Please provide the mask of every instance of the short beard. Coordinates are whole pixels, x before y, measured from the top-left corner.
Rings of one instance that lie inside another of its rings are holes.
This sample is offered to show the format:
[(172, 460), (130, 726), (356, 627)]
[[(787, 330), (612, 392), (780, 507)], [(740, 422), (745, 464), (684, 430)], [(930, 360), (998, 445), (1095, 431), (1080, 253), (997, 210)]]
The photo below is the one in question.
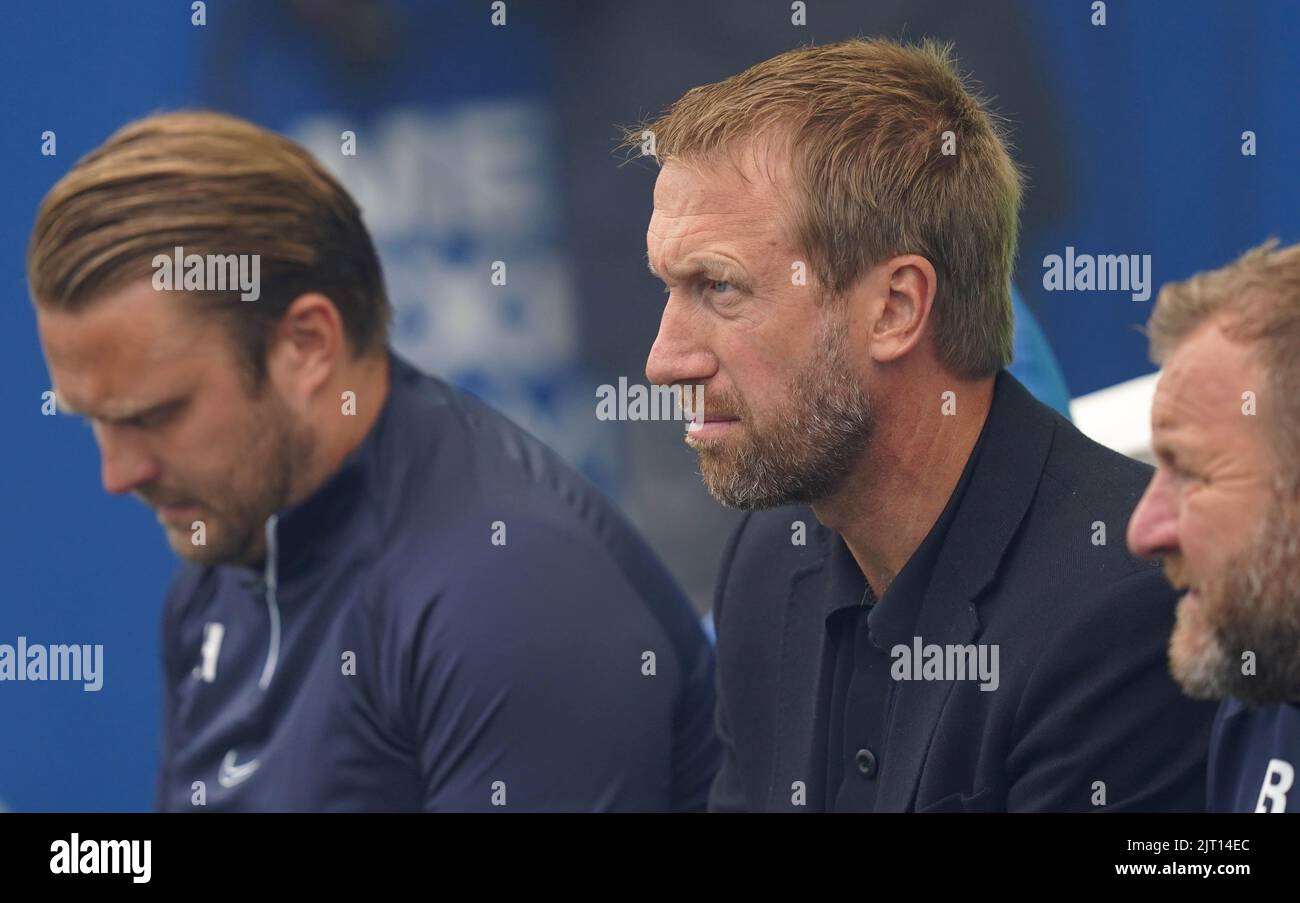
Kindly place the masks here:
[(868, 445), (874, 430), (874, 418), (869, 396), (859, 384), (845, 353), (846, 328), (842, 314), (825, 310), (814, 354), (794, 377), (789, 393), (771, 413), (771, 427), (760, 427), (740, 396), (723, 398), (721, 408), (739, 419), (739, 436), (729, 440), (695, 442), (703, 480), (710, 493), (723, 505), (742, 510), (757, 510), (788, 504), (815, 502), (830, 495), (850, 473)]
[(173, 549), (180, 557), (197, 564), (206, 565), (235, 563), (252, 564), (262, 556), (265, 525), (268, 518), (288, 504), (293, 490), (293, 474), (310, 468), (314, 444), (312, 438), (272, 388), (266, 387), (262, 390), (271, 394), (263, 400), (250, 396), (250, 403), (258, 402), (251, 434), (253, 440), (241, 456), (241, 465), (247, 469), (242, 480), (234, 475), (219, 509), (213, 508), (214, 519), (205, 532), (205, 545), (194, 545), (189, 534), (168, 537)]
[(1300, 700), (1300, 548), (1300, 505), (1279, 489), (1246, 548), (1228, 562), (1222, 574), (1204, 585), (1199, 612), (1179, 604), (1176, 627), (1170, 642), (1171, 672), (1189, 696), (1202, 699), (1236, 698), (1254, 707)]

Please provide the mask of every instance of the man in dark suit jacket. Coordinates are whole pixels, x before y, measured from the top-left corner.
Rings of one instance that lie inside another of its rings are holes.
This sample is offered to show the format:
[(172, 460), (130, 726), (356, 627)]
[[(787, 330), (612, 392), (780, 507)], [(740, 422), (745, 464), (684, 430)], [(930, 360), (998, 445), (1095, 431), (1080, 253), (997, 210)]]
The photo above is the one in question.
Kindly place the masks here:
[[(790, 505), (746, 516), (725, 553), (717, 596), (719, 724), (728, 754), (710, 795), (712, 810), (798, 810), (798, 781), (806, 786), (807, 808), (862, 802), (875, 811), (981, 811), (1198, 810), (1202, 807), (1206, 748), (1213, 709), (1183, 697), (1167, 671), (1165, 648), (1176, 602), (1158, 570), (1128, 555), (1120, 532), (1149, 478), (1150, 468), (1097, 445), (1002, 372), (980, 440), (963, 473), (958, 496), (939, 521), (948, 528), (928, 573), (913, 576), (912, 609), (892, 618), (886, 606), (914, 566), (911, 560), (880, 602), (859, 617), (879, 659), (901, 646), (975, 644), (999, 649), (996, 688), (987, 680), (894, 680), (892, 714), (853, 737), (830, 726), (838, 647), (827, 625), (859, 605), (865, 583), (840, 535), (818, 524), (810, 508)], [(827, 768), (829, 736), (845, 736), (843, 769)], [(808, 524), (806, 546), (791, 543), (792, 524)], [(893, 671), (902, 658), (901, 652), (886, 661)]]
[(1021, 181), (996, 125), (960, 79), (945, 48), (860, 40), (791, 50), (716, 85), (693, 89), (657, 120), (630, 133), (661, 165), (647, 238), (649, 264), (669, 293), (646, 371), (651, 382), (689, 387), (693, 422), (686, 435), (708, 488), (723, 504), (749, 511), (725, 553), (715, 607), (719, 642), (717, 724), (726, 756), (711, 791), (711, 810), (999, 811), (1197, 810), (1203, 807), (1203, 778), (1212, 707), (1183, 698), (1165, 667), (1174, 600), (1158, 569), (1128, 554), (1122, 531), (1151, 471), (1090, 441), (1004, 373), (1013, 347), (1009, 277), (1015, 250)]

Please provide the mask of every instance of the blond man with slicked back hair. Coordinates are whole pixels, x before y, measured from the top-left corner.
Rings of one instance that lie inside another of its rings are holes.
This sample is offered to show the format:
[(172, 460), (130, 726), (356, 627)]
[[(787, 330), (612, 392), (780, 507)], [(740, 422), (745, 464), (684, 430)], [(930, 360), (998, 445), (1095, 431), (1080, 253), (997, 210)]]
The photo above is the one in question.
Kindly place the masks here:
[(1215, 811), (1300, 812), (1300, 789), (1294, 780), (1300, 763), (1300, 244), (1280, 249), (1272, 240), (1221, 268), (1163, 287), (1148, 326), (1153, 360), (1163, 366), (1150, 413), (1157, 470), (1129, 524), (1127, 541), (1135, 553), (1163, 561), (1168, 580), (1182, 593), (1169, 646), (1171, 671), (1190, 697), (1222, 701), (1211, 740), (1209, 804)]
[(353, 354), (383, 357), (391, 314), (377, 256), (355, 202), (321, 164), (290, 140), (235, 117), (209, 112), (181, 112), (157, 115), (129, 124), (84, 159), (43, 199), (29, 247), (28, 266), (32, 296), (42, 309), (76, 312), (120, 285), (153, 274), (156, 254), (171, 256), (178, 245), (188, 254), (258, 254), (262, 292), (256, 304), (234, 304), (229, 294), (218, 291), (196, 292), (205, 312), (224, 318), (252, 383), (259, 385), (264, 376), (267, 334), (292, 300), (307, 289), (328, 294), (342, 319)]
[[(28, 258), (32, 300), (59, 411), (83, 415), (95, 433), (105, 491), (133, 494), (152, 508), (181, 564), (162, 609), (165, 706), (155, 806), (168, 811), (703, 810), (720, 753), (713, 726), (713, 652), (689, 604), (668, 573), (612, 505), (549, 449), (491, 408), (407, 363), (386, 344), (389, 310), (376, 251), (355, 202), (319, 161), (293, 142), (251, 123), (216, 113), (171, 113), (130, 123), (76, 164), (52, 187), (37, 212)], [(654, 681), (643, 676), (645, 650), (654, 650)]]
[(715, 604), (719, 660), (717, 725), (726, 753), (709, 802), (715, 811), (1199, 809), (1210, 708), (1184, 699), (1164, 668), (1163, 648), (1173, 604), (1159, 574), (1104, 535), (1126, 521), (1149, 470), (1089, 441), (1008, 375), (1013, 333), (1010, 295), (1022, 182), (997, 117), (959, 72), (950, 46), (862, 39), (790, 50), (715, 84), (694, 87), (658, 117), (625, 132), (625, 145), (652, 156), (660, 167), (647, 239), (649, 269), (665, 283), (668, 298), (645, 371), (652, 382), (690, 387), (697, 422), (686, 434), (706, 486), (720, 502), (747, 512), (724, 555)]

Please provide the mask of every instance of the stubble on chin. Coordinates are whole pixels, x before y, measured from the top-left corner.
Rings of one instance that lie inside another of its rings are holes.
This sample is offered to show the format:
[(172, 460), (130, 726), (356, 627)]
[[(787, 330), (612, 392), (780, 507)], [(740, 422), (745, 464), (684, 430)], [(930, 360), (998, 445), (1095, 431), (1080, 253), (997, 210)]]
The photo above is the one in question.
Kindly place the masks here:
[(269, 403), (252, 433), (257, 438), (244, 453), (242, 464), (247, 468), (244, 480), (234, 479), (227, 489), (229, 503), (219, 512), (204, 503), (200, 511), (201, 531), (193, 524), (164, 524), (164, 530), (169, 545), (178, 557), (198, 565), (251, 564), (262, 559), (265, 551), (264, 528), (269, 517), (287, 506), (293, 491), (293, 474), (311, 469), (315, 444), (310, 432), (298, 424), (282, 404)]

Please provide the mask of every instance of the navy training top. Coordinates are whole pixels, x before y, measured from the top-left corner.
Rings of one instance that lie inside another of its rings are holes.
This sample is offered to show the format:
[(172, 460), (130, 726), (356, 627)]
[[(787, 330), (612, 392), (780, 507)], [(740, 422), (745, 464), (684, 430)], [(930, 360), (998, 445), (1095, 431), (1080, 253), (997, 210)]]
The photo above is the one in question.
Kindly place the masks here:
[(1300, 786), (1296, 786), (1296, 770), (1300, 763), (1300, 704), (1286, 703), (1250, 708), (1234, 697), (1221, 702), (1212, 728), (1208, 766), (1207, 804), (1211, 812), (1300, 812)]
[(660, 562), (607, 500), (547, 447), (482, 402), (416, 369), (390, 352), (390, 393), (373, 428), (336, 473), (305, 501), (268, 519), (266, 560), (262, 566), (183, 564), (167, 594), (163, 615), (164, 709), (155, 806), (162, 810), (490, 810), (703, 810), (720, 753), (713, 727), (713, 652), (687, 600)]

